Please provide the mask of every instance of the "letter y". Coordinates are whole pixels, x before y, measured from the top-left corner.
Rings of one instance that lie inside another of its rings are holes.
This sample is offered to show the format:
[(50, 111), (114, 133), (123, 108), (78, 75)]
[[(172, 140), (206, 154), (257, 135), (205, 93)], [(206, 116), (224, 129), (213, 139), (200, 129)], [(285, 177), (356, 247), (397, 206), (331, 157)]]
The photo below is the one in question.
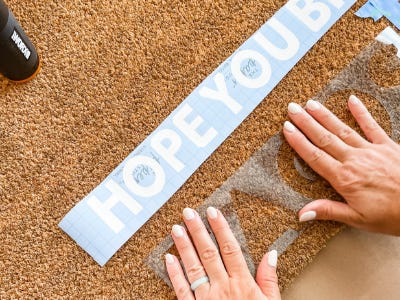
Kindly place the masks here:
[(202, 97), (210, 99), (219, 101), (221, 102), (229, 108), (234, 114), (238, 114), (242, 108), (242, 107), (236, 100), (229, 96), (227, 88), (225, 83), (224, 76), (220, 73), (219, 73), (214, 76), (214, 80), (217, 87), (217, 90), (213, 90), (207, 87), (202, 87), (199, 92), (199, 93)]

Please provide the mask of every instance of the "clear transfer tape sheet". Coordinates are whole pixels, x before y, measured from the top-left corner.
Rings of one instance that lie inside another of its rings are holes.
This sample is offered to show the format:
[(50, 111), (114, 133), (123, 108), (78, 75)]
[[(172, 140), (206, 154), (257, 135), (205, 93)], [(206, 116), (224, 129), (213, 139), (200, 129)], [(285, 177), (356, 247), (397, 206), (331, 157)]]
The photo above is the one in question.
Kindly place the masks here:
[(305, 54), (348, 9), (354, 4), (356, 0), (290, 0), (193, 91), (111, 174), (98, 186), (76, 205), (61, 221), (59, 226), (102, 266), (106, 263), (125, 242), (175, 193), (196, 170), (272, 90)]

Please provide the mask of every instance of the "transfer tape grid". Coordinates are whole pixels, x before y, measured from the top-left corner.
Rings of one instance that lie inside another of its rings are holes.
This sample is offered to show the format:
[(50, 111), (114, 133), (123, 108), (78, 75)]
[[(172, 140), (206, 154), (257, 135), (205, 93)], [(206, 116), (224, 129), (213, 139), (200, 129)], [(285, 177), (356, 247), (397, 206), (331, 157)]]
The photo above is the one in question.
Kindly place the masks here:
[(255, 108), (334, 23), (354, 4), (356, 0), (290, 0), (191, 93), (110, 175), (71, 210), (59, 223), (60, 227), (102, 266), (106, 263), (127, 240), (174, 194), (195, 171)]

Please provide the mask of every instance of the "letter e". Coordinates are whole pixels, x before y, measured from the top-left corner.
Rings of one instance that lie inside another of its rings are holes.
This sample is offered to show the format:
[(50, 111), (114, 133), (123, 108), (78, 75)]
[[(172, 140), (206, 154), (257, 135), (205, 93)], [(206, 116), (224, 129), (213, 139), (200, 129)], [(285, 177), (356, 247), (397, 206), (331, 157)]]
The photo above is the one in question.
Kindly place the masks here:
[(212, 127), (207, 130), (205, 134), (201, 135), (197, 132), (198, 127), (205, 121), (199, 115), (189, 124), (185, 119), (193, 110), (190, 105), (184, 104), (182, 108), (173, 116), (173, 124), (190, 140), (198, 147), (204, 147), (208, 145), (218, 134), (216, 130)]

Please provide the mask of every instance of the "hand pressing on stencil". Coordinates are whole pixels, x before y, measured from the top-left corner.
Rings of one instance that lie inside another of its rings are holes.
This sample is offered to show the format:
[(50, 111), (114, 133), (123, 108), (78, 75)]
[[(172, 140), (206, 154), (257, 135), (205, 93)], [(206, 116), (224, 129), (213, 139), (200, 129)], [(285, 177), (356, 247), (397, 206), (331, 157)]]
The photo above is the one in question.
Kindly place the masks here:
[(368, 140), (364, 139), (356, 132), (342, 122), (332, 113), (320, 103), (312, 100), (308, 101), (305, 110), (297, 104), (291, 102), (288, 108), (290, 118), (298, 129), (291, 122), (285, 122), (283, 132), (288, 142), (310, 167), (326, 179), (339, 194), (345, 199), (346, 203), (324, 199), (319, 199), (308, 204), (299, 211), (300, 221), (307, 221), (315, 219), (326, 220), (333, 220), (345, 223), (351, 226), (371, 231), (396, 235), (400, 235), (400, 146), (391, 139), (373, 118), (359, 99), (354, 96), (350, 96), (348, 106), (352, 114), (360, 126)]
[(281, 299), (276, 272), (277, 254), (275, 250), (265, 254), (260, 263), (255, 280), (250, 273), (239, 244), (232, 232), (226, 220), (220, 211), (210, 206), (207, 210), (208, 220), (220, 248), (215, 245), (197, 212), (189, 208), (185, 208), (183, 212), (184, 219), (188, 232), (182, 226), (174, 225), (172, 229), (172, 236), (182, 261), (185, 272), (184, 272), (178, 259), (170, 254), (166, 254), (166, 267), (175, 291), (179, 300), (200, 299), (235, 299), (239, 300), (246, 299), (267, 299), (272, 300)]

